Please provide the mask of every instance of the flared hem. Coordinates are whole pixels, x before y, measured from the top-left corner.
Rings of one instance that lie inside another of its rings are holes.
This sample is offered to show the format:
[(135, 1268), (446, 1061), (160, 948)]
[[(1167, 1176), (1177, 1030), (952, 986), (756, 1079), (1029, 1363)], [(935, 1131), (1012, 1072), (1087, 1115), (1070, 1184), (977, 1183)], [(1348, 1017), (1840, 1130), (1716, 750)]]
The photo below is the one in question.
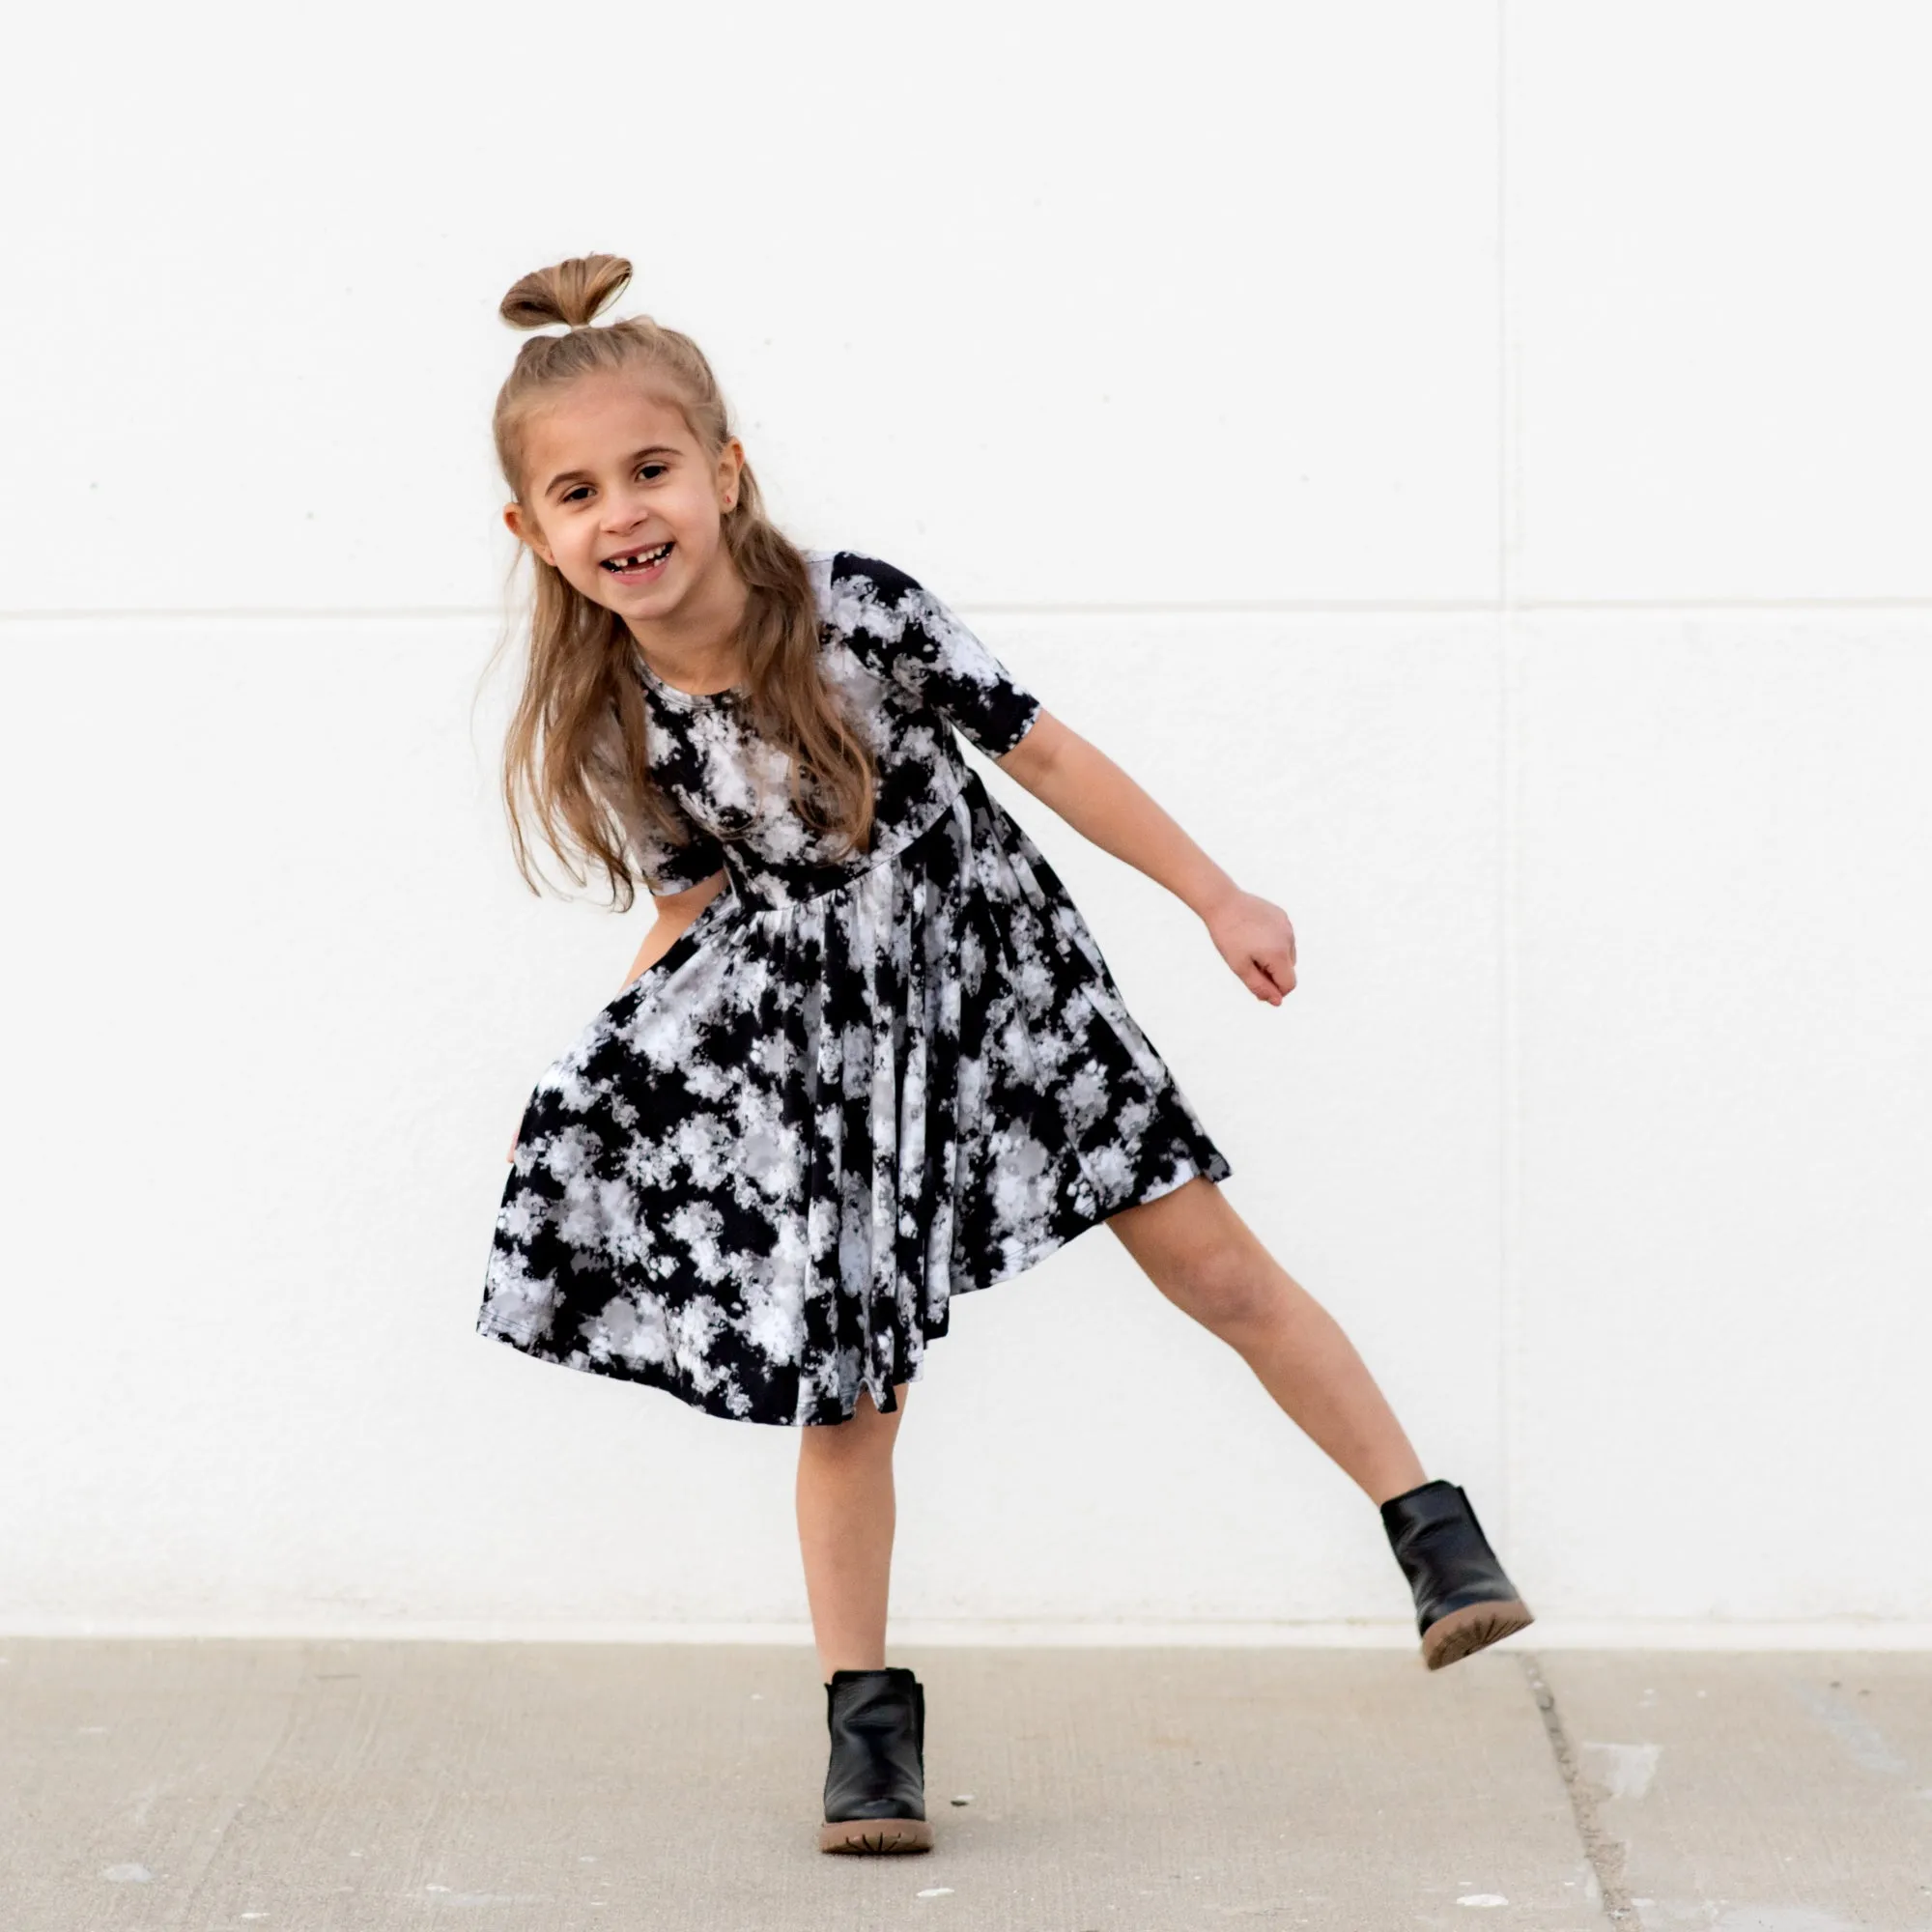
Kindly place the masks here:
[[(502, 1329), (488, 1327), (479, 1320), (474, 1330), (481, 1338), (504, 1344), (532, 1360), (656, 1389), (703, 1413), (731, 1421), (788, 1428), (836, 1427), (838, 1423), (735, 1410), (695, 1387), (688, 1378), (659, 1365), (610, 1356), (601, 1360), (581, 1350), (567, 1353), (519, 1339)], [(1126, 1208), (1159, 1200), (1198, 1177), (1220, 1182), (1233, 1175), (1232, 1163), (1216, 1148), (1208, 1158), (1138, 1192), (1086, 1213), (1070, 1207), (1055, 1229), (1017, 1260), (1008, 1259), (998, 1271), (971, 1281), (953, 1281), (948, 1292), (948, 1306), (956, 1297), (1012, 1281), (1079, 1236)], [(922, 1357), (900, 1380), (908, 1384), (923, 1379), (923, 1347), (944, 1339), (951, 1324), (943, 1318), (923, 1330)], [(895, 1413), (899, 1406), (890, 1384), (880, 1413)], [(849, 1421), (866, 1387), (862, 1379), (851, 1407), (838, 1421)]]

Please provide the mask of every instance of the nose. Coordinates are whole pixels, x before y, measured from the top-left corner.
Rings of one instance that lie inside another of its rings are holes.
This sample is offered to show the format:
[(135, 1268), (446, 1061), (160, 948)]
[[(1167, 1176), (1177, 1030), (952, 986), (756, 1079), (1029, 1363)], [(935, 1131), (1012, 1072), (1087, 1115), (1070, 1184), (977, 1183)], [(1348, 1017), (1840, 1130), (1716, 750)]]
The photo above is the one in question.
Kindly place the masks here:
[(612, 491), (607, 497), (603, 522), (606, 529), (613, 534), (622, 534), (631, 530), (646, 519), (649, 510), (640, 494), (620, 488)]

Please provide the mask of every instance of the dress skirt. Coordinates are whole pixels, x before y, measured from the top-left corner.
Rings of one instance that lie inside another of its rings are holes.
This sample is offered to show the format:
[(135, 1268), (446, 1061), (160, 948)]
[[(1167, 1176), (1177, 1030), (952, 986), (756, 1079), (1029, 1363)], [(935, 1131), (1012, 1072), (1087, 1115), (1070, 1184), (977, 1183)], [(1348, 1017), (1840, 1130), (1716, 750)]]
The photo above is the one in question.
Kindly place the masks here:
[(739, 868), (660, 958), (592, 1019), (533, 1090), (497, 1223), (477, 1331), (547, 1362), (657, 1386), (717, 1416), (789, 1426), (847, 1420), (863, 1387), (882, 1412), (895, 1409), (895, 1384), (919, 1378), (925, 1345), (947, 1333), (951, 1297), (1011, 1278), (1118, 1209), (1160, 1197), (1197, 1175), (1223, 1179), (1232, 1170), (1126, 1006), (1086, 922), (1036, 844), (967, 766), (963, 783), (922, 830), (852, 870)]

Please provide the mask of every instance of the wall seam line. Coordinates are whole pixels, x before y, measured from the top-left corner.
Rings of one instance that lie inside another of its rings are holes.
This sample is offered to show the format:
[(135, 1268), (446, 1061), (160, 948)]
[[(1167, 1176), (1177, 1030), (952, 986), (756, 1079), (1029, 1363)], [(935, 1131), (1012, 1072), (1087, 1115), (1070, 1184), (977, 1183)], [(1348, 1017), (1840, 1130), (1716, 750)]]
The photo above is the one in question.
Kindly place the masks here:
[(1521, 821), (1520, 793), (1522, 762), (1518, 630), (1513, 620), (1516, 559), (1521, 535), (1518, 420), (1514, 398), (1510, 283), (1508, 0), (1496, 0), (1496, 620), (1498, 783), (1498, 1077), (1497, 1451), (1500, 1466), (1499, 1537), (1510, 1547), (1518, 1520), (1518, 1358), (1521, 1319), (1520, 1152), (1522, 1091), (1520, 1045)]
[[(1569, 612), (1581, 614), (1810, 613), (1932, 613), (1932, 598), (1634, 599), (1620, 600), (1539, 598), (1511, 591), (1506, 609), (1500, 597), (1469, 600), (1288, 600), (1264, 603), (1006, 605), (955, 603), (963, 615), (987, 617), (1213, 617), (1225, 615), (1393, 616), (1435, 615), (1504, 616), (1537, 612)], [(0, 626), (87, 622), (478, 623), (502, 623), (504, 612), (488, 607), (369, 607), (305, 610), (245, 607), (180, 609), (67, 609), (0, 611)]]

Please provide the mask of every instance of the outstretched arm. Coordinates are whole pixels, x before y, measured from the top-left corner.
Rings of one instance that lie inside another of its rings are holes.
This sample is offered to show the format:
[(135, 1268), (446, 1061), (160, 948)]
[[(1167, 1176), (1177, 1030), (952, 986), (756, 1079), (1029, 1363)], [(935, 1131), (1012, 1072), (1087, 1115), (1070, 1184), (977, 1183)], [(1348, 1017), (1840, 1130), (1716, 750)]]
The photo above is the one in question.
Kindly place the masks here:
[(1089, 839), (1167, 888), (1202, 919), (1222, 957), (1256, 996), (1277, 1006), (1295, 985), (1295, 941), (1287, 913), (1270, 901), (1242, 890), (1124, 770), (1089, 741), (1043, 709), (1016, 747), (994, 762)]

